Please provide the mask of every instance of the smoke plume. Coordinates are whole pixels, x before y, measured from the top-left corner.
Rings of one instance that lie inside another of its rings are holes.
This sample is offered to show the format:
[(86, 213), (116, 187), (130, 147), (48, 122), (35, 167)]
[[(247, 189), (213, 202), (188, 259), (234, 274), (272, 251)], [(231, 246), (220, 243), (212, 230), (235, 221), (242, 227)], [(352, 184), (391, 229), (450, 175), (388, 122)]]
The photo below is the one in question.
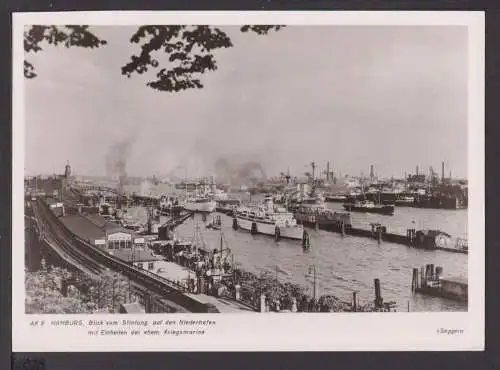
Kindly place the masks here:
[(252, 183), (258, 180), (262, 180), (266, 178), (266, 174), (260, 162), (253, 160), (246, 160), (243, 158), (237, 158), (233, 156), (220, 156), (215, 162), (214, 168), (217, 179), (235, 186)]
[(110, 147), (106, 155), (106, 174), (111, 177), (115, 180), (118, 180), (118, 190), (121, 194), (123, 191), (124, 182), (127, 177), (127, 161), (129, 157), (133, 143), (132, 139), (125, 139), (114, 144)]

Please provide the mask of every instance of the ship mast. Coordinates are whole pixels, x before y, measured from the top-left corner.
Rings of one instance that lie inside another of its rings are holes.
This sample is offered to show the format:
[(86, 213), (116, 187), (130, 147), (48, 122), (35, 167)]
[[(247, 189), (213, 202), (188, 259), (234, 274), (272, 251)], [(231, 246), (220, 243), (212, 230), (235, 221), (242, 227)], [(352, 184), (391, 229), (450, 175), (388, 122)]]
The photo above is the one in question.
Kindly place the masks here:
[(223, 249), (223, 241), (222, 230), (222, 226), (220, 229), (220, 270), (221, 278), (222, 276), (222, 271), (223, 265), (222, 261)]
[(317, 166), (315, 162), (313, 161), (311, 162), (312, 174), (312, 180), (314, 184), (315, 176), (315, 170)]

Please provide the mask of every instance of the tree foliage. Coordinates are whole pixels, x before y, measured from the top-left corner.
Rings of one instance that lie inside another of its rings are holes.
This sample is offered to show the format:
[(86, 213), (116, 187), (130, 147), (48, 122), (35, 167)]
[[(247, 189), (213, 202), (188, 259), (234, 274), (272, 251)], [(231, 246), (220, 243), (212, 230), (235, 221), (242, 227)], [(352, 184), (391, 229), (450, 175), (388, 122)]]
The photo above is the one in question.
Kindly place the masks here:
[(67, 314), (86, 313), (90, 313), (93, 306), (85, 304), (82, 300), (75, 296), (69, 296), (65, 297), (61, 292), (61, 282), (67, 275), (65, 270), (55, 270), (51, 271), (27, 272), (25, 278), (25, 287), (26, 291), (25, 306), (26, 314), (37, 313)]
[[(169, 26), (139, 26), (130, 39), (131, 44), (139, 44), (141, 48), (139, 53), (131, 56), (131, 60), (121, 68), (121, 73), (129, 78), (134, 74), (142, 74), (152, 69), (156, 70), (155, 79), (145, 84), (156, 91), (177, 92), (189, 89), (198, 89), (203, 87), (199, 77), (208, 71), (216, 71), (217, 64), (213, 51), (218, 49), (232, 47), (233, 43), (228, 35), (217, 27), (205, 25), (189, 26), (185, 25)], [(24, 34), (24, 48), (26, 53), (42, 51), (42, 42), (57, 46), (62, 43), (67, 47), (75, 47), (94, 48), (106, 44), (105, 40), (100, 39), (88, 30), (88, 26), (35, 26), (27, 27)], [(285, 26), (265, 25), (246, 25), (241, 27), (240, 31), (245, 33), (252, 32), (258, 35), (265, 35), (272, 31), (276, 31)], [(24, 73), (26, 78), (32, 78), (36, 76), (33, 65), (25, 59), (24, 64)]]
[(131, 297), (128, 280), (122, 275), (116, 273), (105, 271), (96, 279), (80, 273), (71, 273), (64, 269), (49, 267), (48, 269), (37, 272), (27, 272), (25, 279), (26, 297), (25, 304), (27, 313), (44, 313), (65, 314), (88, 313), (103, 309), (112, 312), (117, 312), (120, 305), (129, 301)]
[(127, 300), (130, 294), (128, 281), (124, 276), (116, 273), (105, 271), (98, 280), (89, 279), (88, 282), (89, 286), (88, 293), (89, 300), (96, 305), (98, 309), (109, 309), (110, 312), (117, 312), (119, 306), (127, 302)]
[[(43, 50), (42, 45), (45, 42), (51, 45), (57, 46), (62, 44), (68, 48), (71, 47), (96, 48), (107, 43), (105, 40), (100, 39), (88, 30), (88, 26), (84, 25), (50, 26), (35, 25), (25, 28), (24, 37), (24, 49), (26, 53), (32, 52), (36, 53)], [(26, 78), (33, 78), (37, 76), (34, 70), (34, 66), (26, 60), (24, 62), (24, 74)]]

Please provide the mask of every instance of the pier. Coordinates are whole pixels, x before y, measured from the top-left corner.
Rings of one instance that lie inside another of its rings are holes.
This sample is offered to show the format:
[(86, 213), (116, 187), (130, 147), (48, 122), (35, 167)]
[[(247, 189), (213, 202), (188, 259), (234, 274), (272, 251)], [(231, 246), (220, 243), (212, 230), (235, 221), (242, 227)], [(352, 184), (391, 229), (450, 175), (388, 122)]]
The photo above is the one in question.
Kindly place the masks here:
[(441, 250), (449, 252), (468, 254), (468, 249), (467, 240), (458, 238), (454, 240), (449, 235), (438, 230), (418, 230), (411, 228), (407, 229), (406, 235), (396, 233), (388, 232), (387, 227), (379, 223), (370, 223), (370, 229), (366, 229), (352, 226), (350, 214), (346, 213), (334, 213), (331, 215), (296, 215), (297, 221), (307, 227), (319, 230), (324, 230), (332, 232), (339, 233), (344, 236), (351, 236), (375, 239), (380, 243), (387, 242), (405, 245), (412, 248), (417, 248), (431, 250)]
[(461, 277), (443, 277), (443, 268), (439, 266), (434, 267), (434, 264), (428, 264), (424, 267), (413, 269), (412, 278), (412, 292), (427, 295), (461, 301), (468, 301), (468, 284), (467, 280)]

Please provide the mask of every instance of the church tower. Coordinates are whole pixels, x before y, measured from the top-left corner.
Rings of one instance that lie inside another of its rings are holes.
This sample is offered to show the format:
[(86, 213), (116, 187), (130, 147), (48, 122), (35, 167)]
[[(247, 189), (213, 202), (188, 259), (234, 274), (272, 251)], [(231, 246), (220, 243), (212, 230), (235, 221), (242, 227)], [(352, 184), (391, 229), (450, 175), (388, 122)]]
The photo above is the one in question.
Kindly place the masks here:
[(71, 167), (69, 163), (69, 161), (68, 160), (66, 166), (65, 164), (65, 169), (64, 176), (62, 180), (62, 189), (64, 193), (67, 193), (69, 190), (71, 186)]
[(65, 171), (64, 175), (66, 179), (70, 179), (69, 178), (71, 175), (71, 167), (69, 163), (69, 161), (67, 161), (67, 163), (65, 167)]

